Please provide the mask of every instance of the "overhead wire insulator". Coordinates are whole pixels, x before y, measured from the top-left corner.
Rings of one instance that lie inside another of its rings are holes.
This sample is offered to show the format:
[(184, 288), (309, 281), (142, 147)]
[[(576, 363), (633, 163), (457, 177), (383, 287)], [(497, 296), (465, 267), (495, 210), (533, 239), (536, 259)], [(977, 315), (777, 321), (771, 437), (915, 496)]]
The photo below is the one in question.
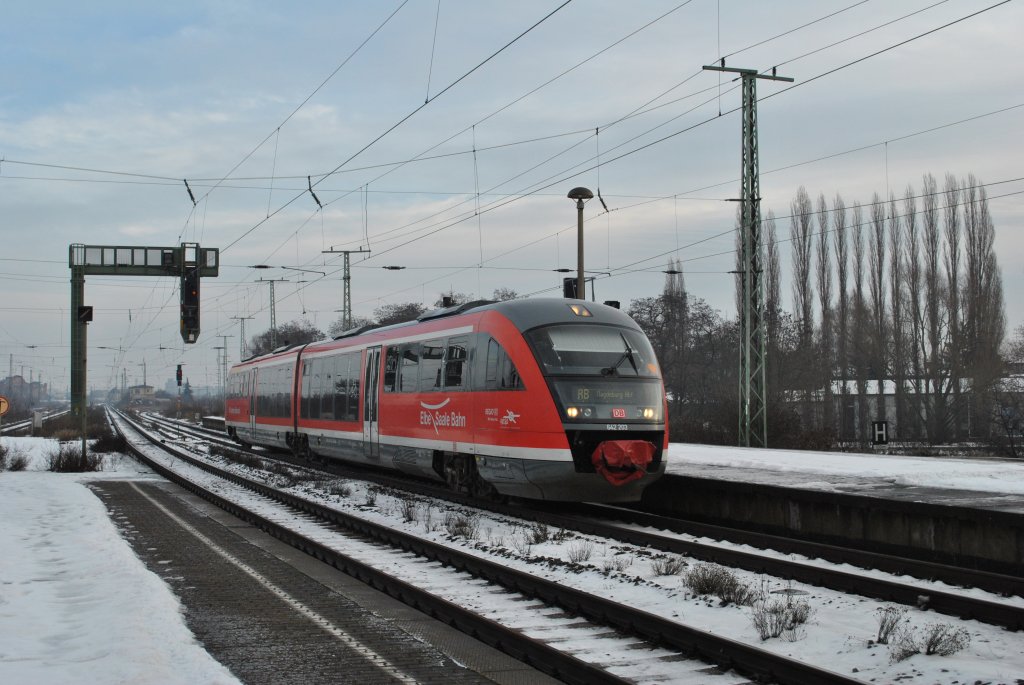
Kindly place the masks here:
[(311, 181), (311, 176), (307, 176), (308, 189), (312, 197), (320, 209), (322, 210), (322, 204), (315, 193), (312, 188)]
[(183, 178), (180, 180), (184, 181), (185, 189), (188, 190), (188, 199), (193, 201), (193, 207), (197, 206), (196, 205), (196, 196), (193, 195), (193, 191), (191, 189), (188, 185), (188, 178)]

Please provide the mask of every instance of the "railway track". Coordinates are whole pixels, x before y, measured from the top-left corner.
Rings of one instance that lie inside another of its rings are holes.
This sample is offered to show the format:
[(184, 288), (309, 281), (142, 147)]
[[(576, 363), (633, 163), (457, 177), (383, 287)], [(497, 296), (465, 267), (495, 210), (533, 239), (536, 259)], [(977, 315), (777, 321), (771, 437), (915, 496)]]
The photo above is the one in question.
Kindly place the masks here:
[[(840, 674), (618, 603), (514, 568), (510, 565), (371, 522), (214, 466), (137, 429), (120, 417), (116, 422), (134, 452), (163, 475), (314, 556), (446, 622), (568, 682), (635, 682), (633, 674), (643, 674), (640, 680), (655, 682), (748, 682), (748, 678), (783, 683), (833, 683), (856, 682)], [(400, 552), (405, 564), (429, 564), (429, 587), (394, 577), (336, 549), (337, 535), (329, 543), (282, 524), (278, 519), (223, 494), (215, 494), (164, 465), (162, 458), (146, 457), (147, 448), (138, 445), (145, 438), (180, 461), (322, 522), (341, 528), (364, 539)], [(487, 588), (484, 608), (504, 597), (515, 597), (507, 610), (490, 608), (502, 617), (501, 622), (453, 604), (461, 594), (476, 594), (481, 586)], [(555, 647), (564, 644), (567, 649), (578, 643), (571, 635), (598, 641), (597, 653), (613, 656), (596, 657), (567, 653)], [(455, 596), (439, 597), (434, 593), (445, 588)]]
[[(370, 474), (371, 478), (387, 486), (411, 489), (423, 495), (487, 509), (497, 514), (532, 519), (538, 523), (575, 531), (783, 579), (935, 611), (962, 619), (973, 619), (1012, 630), (1024, 630), (1024, 607), (989, 597), (977, 597), (957, 588), (972, 588), (1003, 596), (1021, 595), (1020, 578), (947, 565), (728, 528), (673, 519), (619, 507), (589, 505), (543, 506), (531, 501), (528, 508), (471, 500), (425, 482), (383, 474)], [(238, 448), (234, 443), (208, 430), (147, 416), (159, 423), (217, 443)], [(330, 465), (326, 467), (333, 474), (366, 478), (368, 473)], [(862, 571), (880, 571), (890, 577), (871, 576)], [(836, 567), (822, 566), (817, 560), (827, 561)], [(905, 580), (906, 575), (921, 582)], [(739, 549), (742, 545), (756, 549)]]
[[(9, 435), (24, 430), (29, 429), (32, 425), (32, 419), (26, 419), (10, 423), (5, 422), (0, 429), (0, 434), (5, 435)], [(42, 420), (45, 422), (68, 413), (68, 410), (64, 410), (45, 415)]]

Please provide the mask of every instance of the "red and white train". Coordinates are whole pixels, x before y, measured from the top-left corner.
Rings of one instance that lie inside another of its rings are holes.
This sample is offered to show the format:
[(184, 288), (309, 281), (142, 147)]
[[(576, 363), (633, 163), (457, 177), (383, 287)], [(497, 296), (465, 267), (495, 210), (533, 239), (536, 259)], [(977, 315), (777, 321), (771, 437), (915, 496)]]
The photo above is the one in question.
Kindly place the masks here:
[(623, 312), (608, 306), (567, 299), (533, 299), (497, 303), (477, 302), (428, 312), (415, 321), (379, 328), (359, 328), (327, 341), (284, 347), (233, 366), (228, 377), (225, 417), (227, 432), (244, 444), (293, 449), (298, 453), (384, 467), (444, 481), (457, 490), (546, 500), (619, 502), (638, 501), (644, 488), (664, 473), (663, 455), (668, 444), (665, 391), (653, 350), (639, 326)]

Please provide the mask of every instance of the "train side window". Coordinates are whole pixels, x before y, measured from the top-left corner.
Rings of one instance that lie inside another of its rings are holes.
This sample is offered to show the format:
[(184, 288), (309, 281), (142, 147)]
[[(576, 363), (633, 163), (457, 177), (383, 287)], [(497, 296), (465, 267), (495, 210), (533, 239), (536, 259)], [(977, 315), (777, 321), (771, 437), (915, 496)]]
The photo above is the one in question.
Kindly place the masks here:
[(445, 389), (458, 389), (469, 385), (467, 376), (470, 367), (467, 362), (467, 338), (461, 337), (449, 339), (447, 347), (447, 353), (444, 366)]
[(351, 355), (345, 354), (333, 358), (333, 372), (334, 376), (332, 392), (334, 400), (334, 411), (333, 418), (336, 420), (346, 420), (347, 414), (347, 409), (346, 405), (348, 396), (347, 387), (349, 380), (349, 363)]
[(442, 389), (442, 369), (445, 347), (443, 339), (423, 342), (419, 376), (419, 392), (426, 392), (438, 391)]
[(322, 363), (320, 395), (321, 401), (321, 419), (334, 420), (334, 364), (335, 360), (331, 358), (323, 358)]
[(353, 421), (359, 421), (360, 397), (360, 384), (362, 376), (362, 353), (358, 352), (351, 355), (351, 360), (349, 368), (348, 401), (348, 420)]
[(402, 344), (401, 351), (401, 362), (398, 385), (400, 392), (416, 392), (417, 388), (418, 369), (420, 362), (420, 343)]
[(384, 392), (393, 392), (397, 390), (397, 384), (400, 354), (400, 348), (397, 346), (389, 346), (386, 351), (384, 377)]
[(303, 418), (309, 418), (309, 405), (312, 392), (311, 387), (311, 381), (312, 377), (311, 372), (312, 366), (311, 361), (307, 360), (302, 363), (302, 370), (300, 382), (301, 386), (300, 403), (300, 416)]
[(518, 390), (524, 387), (514, 363), (498, 342), (491, 338), (488, 342), (485, 378), (485, 386), (487, 390)]
[(289, 416), (288, 400), (291, 394), (289, 391), (289, 367), (283, 365), (278, 367), (277, 380), (277, 389), (276, 416), (281, 417), (285, 417)]
[(311, 389), (309, 407), (309, 418), (314, 419), (319, 419), (321, 412), (320, 408), (321, 404), (320, 398), (321, 394), (321, 374), (323, 365), (321, 359), (313, 359), (311, 362), (312, 369), (310, 383)]

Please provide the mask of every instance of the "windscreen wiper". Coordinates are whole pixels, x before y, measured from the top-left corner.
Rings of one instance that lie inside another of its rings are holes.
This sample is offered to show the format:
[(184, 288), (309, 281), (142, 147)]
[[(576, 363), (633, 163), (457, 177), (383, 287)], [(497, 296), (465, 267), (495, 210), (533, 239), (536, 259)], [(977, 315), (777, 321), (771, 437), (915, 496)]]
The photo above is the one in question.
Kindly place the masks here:
[(625, 350), (618, 360), (612, 366), (601, 369), (601, 374), (606, 376), (617, 374), (617, 370), (623, 361), (629, 360), (635, 374), (639, 376), (639, 370), (633, 355), (633, 350), (623, 334), (619, 333), (625, 346)]

